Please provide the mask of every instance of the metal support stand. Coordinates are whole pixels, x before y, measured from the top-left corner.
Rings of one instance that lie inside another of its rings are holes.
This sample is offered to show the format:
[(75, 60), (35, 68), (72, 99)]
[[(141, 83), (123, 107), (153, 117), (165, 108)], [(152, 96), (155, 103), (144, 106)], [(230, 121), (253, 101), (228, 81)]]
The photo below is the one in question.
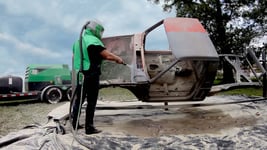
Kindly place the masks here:
[(166, 111), (169, 110), (168, 107), (168, 102), (164, 102), (165, 108), (164, 110)]
[[(266, 83), (267, 85), (266, 80), (267, 82), (266, 75), (266, 71), (263, 75), (263, 97), (267, 97), (267, 86)], [(264, 69), (266, 70), (266, 51), (267, 50), (263, 49), (262, 54), (262, 61)]]

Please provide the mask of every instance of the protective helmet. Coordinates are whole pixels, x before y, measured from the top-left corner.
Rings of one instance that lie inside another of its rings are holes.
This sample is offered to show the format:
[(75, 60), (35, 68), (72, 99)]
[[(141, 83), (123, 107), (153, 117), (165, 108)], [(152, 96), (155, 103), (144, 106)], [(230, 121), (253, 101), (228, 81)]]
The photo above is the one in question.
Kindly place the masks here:
[(87, 25), (86, 24), (86, 29), (90, 29), (95, 36), (99, 38), (103, 38), (102, 37), (104, 31), (104, 27), (101, 25), (102, 24), (97, 21), (89, 21)]

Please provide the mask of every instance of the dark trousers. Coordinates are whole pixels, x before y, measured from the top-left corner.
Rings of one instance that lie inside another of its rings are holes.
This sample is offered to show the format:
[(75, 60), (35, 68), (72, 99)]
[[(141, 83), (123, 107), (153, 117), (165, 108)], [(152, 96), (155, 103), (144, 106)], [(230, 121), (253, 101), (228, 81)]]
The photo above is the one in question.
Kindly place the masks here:
[[(86, 115), (85, 122), (85, 130), (89, 130), (93, 127), (94, 123), (94, 119), (95, 109), (98, 97), (99, 89), (99, 76), (98, 74), (94, 74), (92, 75), (84, 75), (83, 92), (82, 91), (83, 96), (82, 103), (83, 103), (86, 97), (87, 99)], [(77, 96), (75, 96), (72, 106), (72, 119), (73, 117), (72, 124), (75, 129), (76, 125), (78, 116), (80, 114), (79, 110), (80, 102), (81, 89), (81, 85), (78, 85), (76, 90)]]

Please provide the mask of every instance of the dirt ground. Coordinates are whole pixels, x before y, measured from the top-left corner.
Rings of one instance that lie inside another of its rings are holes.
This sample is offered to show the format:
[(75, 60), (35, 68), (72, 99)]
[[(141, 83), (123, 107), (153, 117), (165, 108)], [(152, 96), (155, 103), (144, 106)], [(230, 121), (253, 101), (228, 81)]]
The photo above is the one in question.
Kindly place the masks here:
[(17, 131), (28, 125), (33, 124), (38, 124), (42, 125), (46, 123), (48, 121), (47, 116), (48, 113), (52, 110), (61, 105), (67, 103), (65, 102), (67, 101), (56, 104), (50, 104), (43, 102), (26, 103), (7, 105), (0, 105), (0, 137), (5, 135), (11, 132)]
[[(141, 118), (137, 118), (132, 120), (114, 122), (112, 126), (115, 126), (117, 131), (121, 131), (127, 134), (144, 137), (156, 137), (168, 135), (179, 135), (184, 134), (182, 135), (197, 134), (220, 134), (224, 130), (228, 130), (234, 128), (240, 128), (252, 126), (256, 124), (257, 118), (253, 116), (246, 117), (244, 116), (236, 118), (229, 115), (218, 109), (205, 110), (198, 108), (193, 109), (176, 110), (169, 110), (171, 114), (165, 114), (163, 111), (163, 114), (159, 116), (153, 116)], [(115, 130), (113, 129), (106, 129), (103, 127), (104, 130)], [(101, 125), (98, 126), (101, 128)]]
[(112, 132), (122, 132), (126, 134), (143, 137), (154, 137), (174, 135), (207, 134), (216, 134), (218, 135), (225, 131), (230, 130), (237, 128), (241, 128), (250, 127), (256, 125), (263, 117), (259, 110), (257, 111), (256, 109), (248, 110), (249, 106), (244, 104), (242, 105), (226, 105), (203, 107), (186, 107), (176, 106), (179, 108), (172, 108), (167, 110), (161, 109), (151, 109), (145, 110), (143, 109), (131, 110), (112, 110), (111, 109), (112, 113), (106, 110), (101, 111), (100, 109), (97, 113), (96, 122), (97, 126), (105, 131)]

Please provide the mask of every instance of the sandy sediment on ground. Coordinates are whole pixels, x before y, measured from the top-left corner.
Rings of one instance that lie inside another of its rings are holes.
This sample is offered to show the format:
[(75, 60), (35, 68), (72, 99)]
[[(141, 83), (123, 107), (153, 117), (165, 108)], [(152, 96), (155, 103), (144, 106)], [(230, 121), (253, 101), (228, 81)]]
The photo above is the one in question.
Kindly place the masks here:
[[(84, 145), (91, 149), (175, 149), (261, 149), (267, 149), (267, 123), (266, 101), (261, 102), (236, 104), (220, 105), (199, 106), (195, 104), (183, 104), (169, 103), (170, 109), (159, 108), (164, 104), (145, 103), (139, 102), (121, 102), (99, 101), (95, 119), (95, 126), (103, 131), (102, 133), (88, 136), (84, 134), (84, 129), (79, 129), (75, 135), (83, 142), (78, 142), (74, 139), (70, 129), (68, 121), (64, 126), (66, 130), (66, 134), (56, 136), (66, 148), (78, 147), (82, 149), (85, 148)], [(249, 98), (243, 97), (231, 97), (214, 96), (207, 97), (203, 103), (215, 103), (244, 100)], [(79, 122), (84, 126), (84, 109)], [(67, 104), (65, 109), (68, 109)]]

